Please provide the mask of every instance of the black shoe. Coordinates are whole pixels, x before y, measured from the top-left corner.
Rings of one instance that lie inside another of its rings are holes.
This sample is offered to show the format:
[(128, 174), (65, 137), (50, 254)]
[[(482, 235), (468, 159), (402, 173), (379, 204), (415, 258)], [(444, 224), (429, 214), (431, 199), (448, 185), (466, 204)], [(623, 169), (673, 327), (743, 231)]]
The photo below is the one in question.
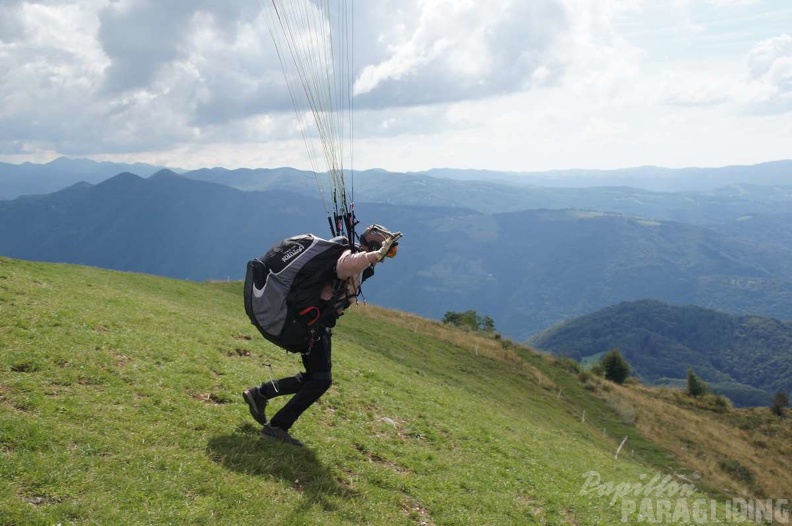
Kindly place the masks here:
[(269, 424), (265, 424), (261, 432), (261, 437), (276, 439), (295, 446), (302, 447), (303, 443), (291, 436), (287, 431)]
[(255, 420), (262, 425), (266, 425), (268, 421), (265, 413), (265, 409), (268, 402), (266, 397), (261, 394), (258, 387), (252, 387), (242, 393), (242, 395), (249, 408), (250, 413)]

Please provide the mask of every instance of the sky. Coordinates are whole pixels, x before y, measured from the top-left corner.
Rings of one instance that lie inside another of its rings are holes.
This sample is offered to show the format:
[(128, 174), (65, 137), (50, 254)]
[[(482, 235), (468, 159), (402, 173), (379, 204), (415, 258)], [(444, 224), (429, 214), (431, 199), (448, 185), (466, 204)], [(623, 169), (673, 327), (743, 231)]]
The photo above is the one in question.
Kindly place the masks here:
[[(354, 109), (352, 155), (344, 164), (357, 169), (381, 168), (392, 171), (418, 171), (443, 167), (517, 171), (538, 171), (575, 168), (606, 169), (649, 165), (675, 167), (750, 164), (792, 158), (792, 4), (787, 0), (374, 0), (354, 4), (348, 32), (352, 39), (350, 95)], [(143, 162), (187, 169), (213, 166), (322, 168), (321, 157), (310, 155), (302, 135), (313, 122), (300, 119), (295, 112), (269, 27), (272, 19), (265, 0), (0, 0), (0, 162), (46, 162), (60, 156), (124, 162)], [(285, 9), (311, 9), (318, 0), (275, 0)]]

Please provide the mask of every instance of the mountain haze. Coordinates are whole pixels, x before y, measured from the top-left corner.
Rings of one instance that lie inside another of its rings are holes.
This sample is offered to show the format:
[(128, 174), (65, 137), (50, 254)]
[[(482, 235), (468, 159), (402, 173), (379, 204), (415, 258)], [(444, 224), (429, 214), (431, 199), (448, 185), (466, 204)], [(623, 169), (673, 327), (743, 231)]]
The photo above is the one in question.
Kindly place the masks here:
[(537, 172), (501, 172), (486, 170), (433, 169), (424, 173), (438, 177), (462, 180), (482, 180), (489, 179), (512, 183), (569, 188), (608, 186), (632, 187), (661, 192), (708, 191), (731, 185), (746, 183), (765, 186), (786, 185), (792, 184), (792, 160), (781, 160), (751, 165), (737, 165), (721, 167), (691, 167), (674, 169), (650, 166), (605, 170), (578, 169)]
[(80, 182), (97, 183), (123, 172), (132, 172), (145, 177), (149, 176), (163, 168), (143, 163), (124, 164), (126, 163), (98, 162), (85, 159), (70, 159), (63, 156), (45, 164), (25, 163), (17, 165), (6, 163), (0, 163), (0, 200), (15, 198), (22, 195), (43, 194), (54, 192)]
[[(724, 186), (696, 190), (658, 191), (641, 187), (642, 178), (638, 176), (615, 180), (594, 177), (587, 181), (585, 177), (577, 178), (578, 186), (556, 187), (553, 179), (511, 177), (504, 179), (495, 172), (476, 171), (471, 178), (438, 177), (423, 173), (394, 173), (381, 170), (370, 170), (346, 175), (354, 181), (356, 201), (398, 205), (454, 207), (476, 210), (483, 213), (514, 212), (530, 209), (561, 209), (574, 208), (641, 216), (708, 226), (731, 221), (746, 214), (772, 213), (783, 214), (792, 206), (792, 169), (787, 169), (787, 177), (751, 178), (752, 170), (736, 171), (733, 178), (724, 179)], [(313, 174), (286, 168), (279, 169), (235, 170), (214, 169), (185, 172), (184, 177), (223, 184), (244, 190), (286, 189), (312, 197), (316, 195), (316, 186)], [(791, 161), (779, 163), (778, 171), (792, 165)], [(688, 180), (680, 175), (679, 180)]]
[[(639, 189), (662, 193), (709, 192), (728, 186), (747, 184), (758, 186), (792, 186), (792, 160), (781, 160), (747, 166), (729, 166), (709, 168), (680, 168), (674, 169), (649, 166), (611, 170), (555, 170), (543, 172), (505, 172), (489, 170), (469, 170), (438, 168), (421, 172), (397, 173), (381, 169), (356, 171), (360, 183), (369, 185), (364, 193), (376, 192), (376, 185), (394, 179), (415, 182), (420, 185), (431, 184), (431, 179), (464, 182), (486, 182), (511, 187), (539, 187), (565, 189), (616, 187)], [(0, 199), (12, 199), (21, 195), (48, 193), (59, 190), (78, 182), (96, 183), (122, 172), (133, 172), (146, 177), (163, 168), (142, 163), (126, 164), (61, 157), (45, 164), (27, 163), (18, 164), (0, 163)], [(314, 176), (309, 172), (289, 168), (259, 169), (242, 168), (232, 170), (218, 167), (193, 170), (183, 170), (170, 167), (172, 171), (185, 174), (192, 178), (237, 187), (244, 190), (295, 189), (293, 178), (302, 180), (296, 185), (309, 192)], [(366, 196), (365, 201), (374, 200), (374, 193)]]
[[(760, 165), (717, 168), (666, 169), (649, 167), (609, 171), (575, 170), (533, 174), (484, 171), (442, 170), (414, 173), (396, 173), (383, 170), (369, 170), (347, 173), (347, 180), (354, 183), (356, 201), (407, 205), (457, 207), (492, 213), (541, 208), (557, 209), (576, 208), (633, 215), (705, 225), (731, 220), (747, 213), (785, 213), (792, 202), (792, 161), (779, 161)], [(160, 168), (140, 164), (127, 165), (61, 158), (45, 165), (26, 163), (22, 165), (0, 164), (0, 199), (11, 199), (20, 195), (49, 193), (79, 182), (97, 183), (121, 172), (133, 172), (146, 178)], [(313, 173), (289, 168), (263, 169), (240, 169), (208, 168), (188, 171), (173, 170), (193, 179), (221, 184), (244, 190), (284, 190), (312, 197), (318, 196)], [(663, 184), (651, 184), (656, 179)]]

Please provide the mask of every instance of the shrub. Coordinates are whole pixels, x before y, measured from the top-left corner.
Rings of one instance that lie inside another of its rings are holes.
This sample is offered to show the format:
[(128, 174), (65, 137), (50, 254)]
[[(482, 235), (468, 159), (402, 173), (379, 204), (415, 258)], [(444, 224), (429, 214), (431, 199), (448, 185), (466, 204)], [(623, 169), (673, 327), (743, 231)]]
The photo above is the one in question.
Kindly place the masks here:
[(689, 368), (687, 374), (687, 392), (690, 396), (694, 397), (698, 397), (703, 395), (708, 392), (708, 388), (707, 384), (696, 375), (692, 368)]
[(474, 310), (469, 310), (464, 312), (447, 311), (442, 318), (442, 323), (452, 325), (473, 331), (491, 333), (495, 333), (495, 324), (493, 318), (487, 315), (481, 316)]
[(755, 485), (755, 477), (750, 469), (742, 465), (739, 461), (731, 459), (724, 459), (719, 462), (719, 467), (733, 479), (751, 486)]
[(779, 391), (774, 395), (771, 406), (771, 409), (774, 414), (778, 416), (783, 416), (785, 409), (789, 404), (789, 399), (787, 393), (783, 391)]
[(561, 368), (565, 370), (574, 374), (579, 374), (582, 370), (581, 365), (573, 359), (569, 357), (560, 357), (555, 360), (555, 364)]
[(726, 412), (732, 409), (732, 403), (730, 399), (723, 395), (717, 394), (708, 394), (703, 397), (706, 403), (712, 407), (714, 411), (719, 412)]
[(618, 384), (624, 383), (631, 371), (630, 366), (616, 347), (602, 357), (601, 362), (604, 372), (605, 378)]

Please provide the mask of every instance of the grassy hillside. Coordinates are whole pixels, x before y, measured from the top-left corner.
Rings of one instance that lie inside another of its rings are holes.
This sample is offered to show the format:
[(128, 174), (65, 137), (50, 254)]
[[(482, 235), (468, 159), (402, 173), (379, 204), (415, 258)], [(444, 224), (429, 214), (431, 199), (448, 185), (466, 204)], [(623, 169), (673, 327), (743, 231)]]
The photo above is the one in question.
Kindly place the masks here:
[(690, 469), (701, 474), (711, 487), (728, 495), (752, 494), (760, 498), (789, 498), (792, 482), (792, 419), (775, 417), (767, 408), (759, 408), (735, 410), (724, 404), (723, 399), (710, 395), (700, 399), (694, 399), (677, 390), (647, 387), (639, 384), (621, 386), (595, 378), (587, 380), (588, 388), (600, 396), (626, 420), (630, 421), (640, 432), (665, 448)]
[[(597, 471), (603, 483), (635, 483), (666, 473), (692, 480), (676, 456), (643, 437), (640, 430), (554, 361), (501, 342), (482, 338), (412, 316), (369, 306), (354, 308), (341, 321), (334, 340), (334, 387), (292, 429), (308, 446), (302, 449), (261, 439), (238, 393), (268, 377), (263, 362), (270, 361), (277, 377), (297, 371), (298, 358), (277, 350), (260, 338), (244, 316), (238, 283), (196, 283), (74, 266), (36, 263), (0, 258), (0, 524), (620, 524), (623, 507), (605, 491), (581, 492), (587, 472)], [(617, 461), (613, 454), (624, 436), (629, 437)]]

